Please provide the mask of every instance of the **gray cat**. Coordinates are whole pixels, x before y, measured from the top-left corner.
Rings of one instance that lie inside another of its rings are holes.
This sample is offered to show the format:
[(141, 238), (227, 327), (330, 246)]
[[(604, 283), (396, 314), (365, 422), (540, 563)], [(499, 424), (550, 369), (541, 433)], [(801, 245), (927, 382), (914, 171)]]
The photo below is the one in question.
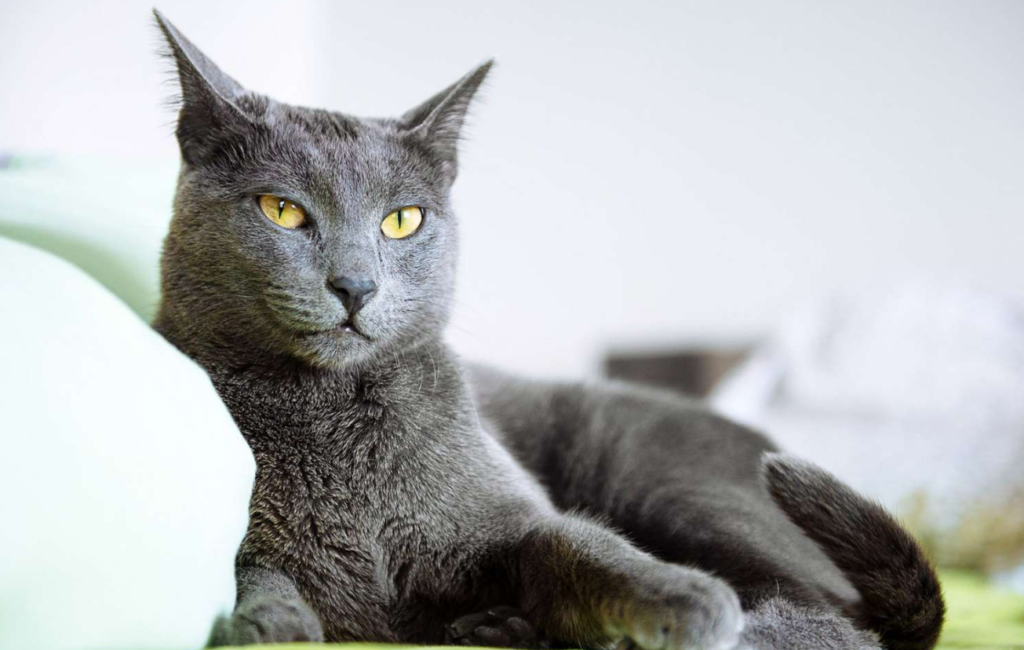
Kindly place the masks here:
[(157, 13), (182, 89), (177, 132), (182, 162), (173, 218), (162, 257), (162, 300), (154, 326), (206, 369), (252, 449), (257, 465), (248, 530), (237, 556), (238, 601), (234, 613), (214, 624), (212, 645), (301, 640), (359, 640), (538, 647), (551, 644), (604, 648), (627, 643), (651, 650), (747, 648), (761, 650), (931, 648), (944, 620), (939, 583), (916, 543), (889, 515), (818, 469), (778, 455), (767, 438), (717, 417), (692, 401), (630, 386), (535, 383), (460, 364), (442, 342), (454, 279), (458, 235), (448, 196), (457, 172), (457, 141), (467, 108), (491, 66), (488, 62), (398, 119), (367, 119), (287, 105), (242, 89)]

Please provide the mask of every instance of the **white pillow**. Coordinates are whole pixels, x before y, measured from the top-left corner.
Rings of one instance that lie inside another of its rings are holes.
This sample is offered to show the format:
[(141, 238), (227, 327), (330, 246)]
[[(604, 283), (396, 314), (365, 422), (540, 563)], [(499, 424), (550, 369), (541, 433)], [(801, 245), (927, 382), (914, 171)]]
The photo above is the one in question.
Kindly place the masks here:
[(232, 609), (235, 593), (233, 574), (234, 556), (245, 530), (255, 466), (250, 452), (204, 372), (165, 341), (101, 285), (67, 262), (22, 244), (0, 238), (0, 546), (0, 648), (91, 649), (195, 648), (203, 645), (216, 614)]

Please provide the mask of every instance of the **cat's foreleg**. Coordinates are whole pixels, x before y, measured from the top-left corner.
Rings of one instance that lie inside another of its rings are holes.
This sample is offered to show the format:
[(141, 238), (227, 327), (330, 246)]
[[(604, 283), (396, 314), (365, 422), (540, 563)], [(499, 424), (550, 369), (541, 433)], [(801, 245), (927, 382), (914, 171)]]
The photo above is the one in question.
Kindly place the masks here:
[(588, 647), (610, 647), (626, 640), (646, 650), (668, 650), (700, 648), (704, 650), (726, 650), (737, 646), (744, 621), (737, 594), (725, 582), (698, 570), (662, 562), (637, 549), (623, 538), (605, 527), (575, 516), (546, 519), (534, 527), (523, 540), (518, 557), (522, 607), (525, 614), (545, 637)]
[(234, 612), (228, 617), (221, 617), (216, 621), (208, 643), (208, 647), (303, 641), (323, 642), (324, 638), (322, 626), (315, 613), (303, 600), (291, 579), (279, 572), (253, 567), (239, 567), (236, 571), (238, 598)]

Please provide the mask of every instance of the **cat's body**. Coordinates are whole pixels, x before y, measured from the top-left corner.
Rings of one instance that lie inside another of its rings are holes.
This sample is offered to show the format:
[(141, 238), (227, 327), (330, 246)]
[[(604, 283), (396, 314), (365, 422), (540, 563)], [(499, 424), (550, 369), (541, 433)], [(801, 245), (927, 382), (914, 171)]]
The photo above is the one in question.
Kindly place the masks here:
[[(369, 368), (351, 372), (325, 371), (286, 359), (256, 355), (246, 364), (221, 366), (190, 346), (173, 324), (158, 318), (156, 327), (202, 361), (254, 452), (257, 470), (247, 534), (239, 552), (240, 605), (253, 598), (246, 582), (254, 583), (256, 600), (271, 587), (275, 594), (284, 577), (285, 593), (312, 605), (326, 641), (365, 640), (441, 643), (449, 623), (480, 611), (509, 604), (528, 611), (530, 620), (556, 639), (600, 646), (609, 642), (609, 625), (636, 639), (670, 634), (703, 647), (732, 647), (741, 622), (732, 590), (705, 574), (663, 564), (633, 548), (600, 525), (558, 513), (540, 486), (482, 424), (461, 372), (442, 343), (428, 340)], [(225, 642), (282, 639), (224, 621), (214, 639)], [(579, 572), (579, 584), (549, 577), (568, 569)], [(688, 606), (669, 603), (695, 594), (701, 597)], [(667, 602), (641, 602), (648, 590)], [(637, 622), (622, 620), (627, 601)], [(297, 638), (316, 637), (316, 630), (300, 629)]]
[[(154, 327), (206, 369), (253, 450), (257, 465), (249, 528), (238, 557), (239, 602), (233, 615), (216, 624), (214, 644), (311, 639), (516, 644), (558, 643), (603, 647), (628, 639), (647, 649), (864, 650), (884, 646), (925, 649), (934, 644), (943, 615), (937, 580), (915, 544), (886, 514), (814, 468), (766, 454), (774, 449), (764, 437), (715, 417), (693, 402), (633, 387), (535, 384), (481, 368), (464, 369), (443, 343), (458, 238), (447, 197), (457, 169), (456, 144), (467, 106), (490, 66), (486, 65), (397, 120), (368, 120), (283, 105), (243, 90), (162, 19), (184, 92), (178, 130), (184, 164), (162, 263), (162, 302)], [(400, 230), (404, 206), (415, 206), (414, 234)], [(291, 221), (279, 219), (289, 201), (292, 205)]]

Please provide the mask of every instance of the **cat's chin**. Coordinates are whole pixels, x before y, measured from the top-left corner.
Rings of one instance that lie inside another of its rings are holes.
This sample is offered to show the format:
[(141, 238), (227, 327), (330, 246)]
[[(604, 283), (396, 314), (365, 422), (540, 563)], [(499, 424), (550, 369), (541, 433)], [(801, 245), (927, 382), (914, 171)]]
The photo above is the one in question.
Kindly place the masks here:
[(372, 358), (377, 347), (369, 337), (353, 326), (346, 324), (333, 329), (308, 335), (293, 344), (292, 349), (293, 354), (308, 364), (325, 369), (343, 369), (366, 362)]

